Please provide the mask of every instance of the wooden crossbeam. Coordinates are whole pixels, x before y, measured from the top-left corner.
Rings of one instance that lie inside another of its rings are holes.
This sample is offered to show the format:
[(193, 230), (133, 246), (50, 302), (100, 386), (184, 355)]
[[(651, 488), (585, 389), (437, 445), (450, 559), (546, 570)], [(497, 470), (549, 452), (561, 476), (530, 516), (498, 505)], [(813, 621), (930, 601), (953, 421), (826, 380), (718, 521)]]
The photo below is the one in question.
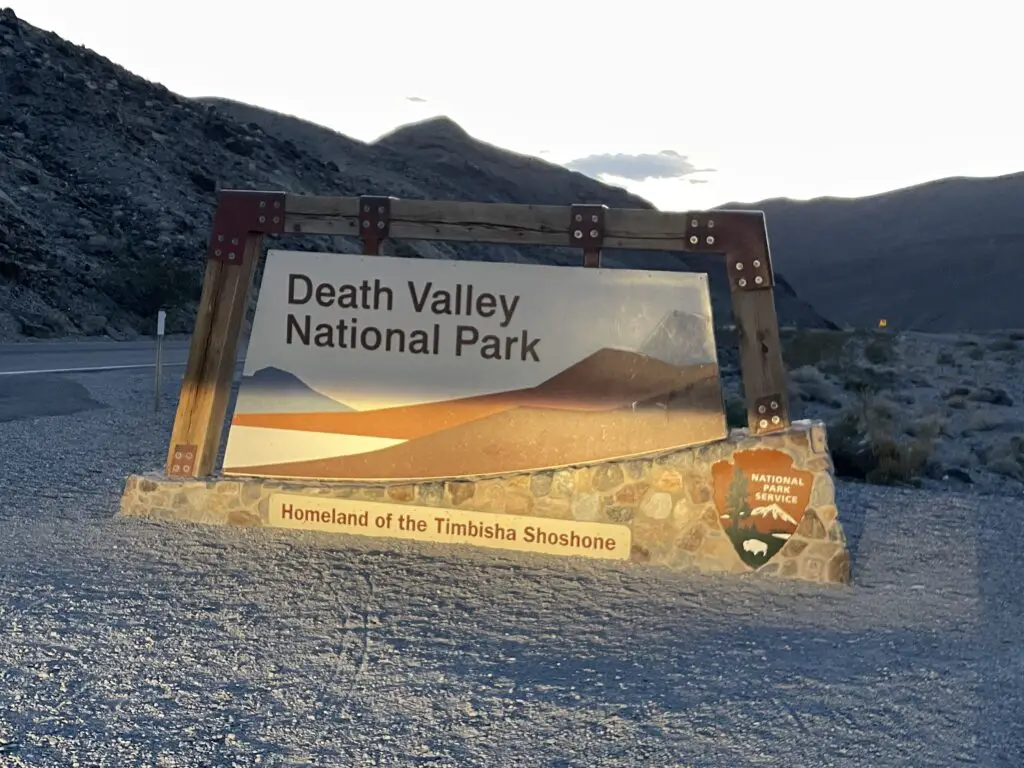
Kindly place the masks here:
[(342, 235), (362, 238), (365, 253), (378, 253), (381, 242), (387, 238), (574, 247), (582, 248), (581, 266), (599, 267), (601, 248), (718, 253), (726, 258), (750, 430), (758, 435), (785, 429), (790, 421), (773, 288), (774, 280), (764, 214), (754, 211), (665, 212), (643, 209), (619, 209), (602, 206), (553, 206), (413, 200), (379, 197), (340, 197), (292, 195), (281, 192), (221, 190), (208, 247), (208, 264), (167, 458), (168, 476), (195, 477), (209, 476), (220, 447), (241, 327), (250, 305), (252, 284), (264, 236), (283, 233)]

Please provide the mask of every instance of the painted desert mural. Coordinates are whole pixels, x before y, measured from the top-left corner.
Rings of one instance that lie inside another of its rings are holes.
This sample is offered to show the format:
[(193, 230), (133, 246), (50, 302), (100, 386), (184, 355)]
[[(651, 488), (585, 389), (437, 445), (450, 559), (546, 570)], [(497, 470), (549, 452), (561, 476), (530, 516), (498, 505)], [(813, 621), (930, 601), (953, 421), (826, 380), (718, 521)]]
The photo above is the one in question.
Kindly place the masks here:
[[(714, 363), (677, 367), (655, 358), (623, 350), (602, 349), (537, 386), (422, 404), (358, 411), (308, 389), (296, 398), (298, 378), (279, 370), (262, 369), (243, 381), (231, 427), (256, 429), (278, 442), (301, 442), (314, 452), (334, 442), (339, 453), (328, 457), (261, 464), (238, 464), (239, 453), (227, 454), (225, 474), (312, 479), (421, 479), (492, 474), (541, 469), (638, 455), (663, 448), (708, 442), (724, 437), (725, 429), (718, 367)], [(268, 380), (289, 382), (289, 398), (254, 394), (251, 389)], [(297, 408), (298, 403), (319, 403), (317, 410)], [(660, 438), (652, 449), (652, 433)], [(273, 453), (282, 454), (281, 446), (273, 446)]]
[(230, 475), (322, 480), (405, 481), (504, 474), (625, 458), (723, 439), (727, 432), (706, 275), (602, 269), (582, 270), (548, 266), (394, 259), (272, 250), (263, 277), (242, 379), (231, 421), (223, 472)]

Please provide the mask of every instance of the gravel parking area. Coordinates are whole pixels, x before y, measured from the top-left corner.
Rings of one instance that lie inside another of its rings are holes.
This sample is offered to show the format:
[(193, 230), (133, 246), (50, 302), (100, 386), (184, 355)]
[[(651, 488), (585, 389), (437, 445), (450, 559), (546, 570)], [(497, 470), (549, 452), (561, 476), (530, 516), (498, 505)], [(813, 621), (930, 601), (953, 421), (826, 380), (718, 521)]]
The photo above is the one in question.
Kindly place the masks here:
[(504, 765), (509, 766), (1020, 766), (1024, 761), (1024, 595), (1018, 583), (1024, 547), (1022, 498), (944, 494), (840, 484), (838, 498), (853, 557), (853, 587), (822, 587), (470, 551), (463, 556), (431, 547), (285, 531), (226, 529), (113, 517), (126, 474), (161, 466), (174, 411), (178, 372), (168, 372), (161, 413), (152, 414), (152, 374), (121, 371), (37, 382), (21, 376), (15, 397), (60, 397), (61, 383), (100, 404), (75, 413), (0, 421), (0, 766)]

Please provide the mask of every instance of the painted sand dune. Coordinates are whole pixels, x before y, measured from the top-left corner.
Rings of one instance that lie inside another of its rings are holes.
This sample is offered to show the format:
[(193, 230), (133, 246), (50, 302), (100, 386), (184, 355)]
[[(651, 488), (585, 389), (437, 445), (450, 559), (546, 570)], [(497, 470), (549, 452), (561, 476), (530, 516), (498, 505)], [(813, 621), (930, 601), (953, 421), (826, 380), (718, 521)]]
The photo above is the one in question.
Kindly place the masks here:
[(237, 407), (231, 425), (400, 439), (413, 439), (519, 407), (528, 407), (557, 410), (606, 411), (659, 397), (683, 389), (692, 381), (702, 380), (714, 366), (675, 367), (657, 359), (622, 350), (603, 349), (535, 387), (444, 401), (366, 411), (312, 412), (297, 412), (291, 407), (287, 413), (248, 413)]
[[(621, 350), (603, 349), (534, 388), (444, 402), (366, 412), (298, 414), (239, 414), (234, 422), (240, 425), (406, 439), (400, 444), (379, 450), (338, 457), (268, 465), (224, 468), (230, 474), (329, 479), (420, 479), (521, 471), (603, 460), (721, 439), (726, 433), (718, 368), (714, 364), (679, 368), (647, 356)], [(652, 445), (652, 435), (658, 435), (664, 445)]]

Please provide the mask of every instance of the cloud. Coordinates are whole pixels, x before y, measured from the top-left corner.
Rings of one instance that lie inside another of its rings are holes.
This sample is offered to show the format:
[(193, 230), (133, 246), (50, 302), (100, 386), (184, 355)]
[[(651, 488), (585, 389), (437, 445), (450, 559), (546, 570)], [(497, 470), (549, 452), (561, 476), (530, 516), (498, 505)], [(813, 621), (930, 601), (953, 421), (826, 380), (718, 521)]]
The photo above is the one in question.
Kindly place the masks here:
[(426, 99), (416, 96), (407, 96), (405, 100), (416, 103), (426, 103), (427, 101)]
[(643, 181), (651, 179), (661, 179), (678, 178), (696, 173), (713, 172), (714, 169), (696, 167), (687, 157), (671, 150), (664, 150), (658, 153), (632, 154), (599, 154), (576, 159), (566, 163), (566, 167), (593, 177), (606, 175), (634, 181)]

